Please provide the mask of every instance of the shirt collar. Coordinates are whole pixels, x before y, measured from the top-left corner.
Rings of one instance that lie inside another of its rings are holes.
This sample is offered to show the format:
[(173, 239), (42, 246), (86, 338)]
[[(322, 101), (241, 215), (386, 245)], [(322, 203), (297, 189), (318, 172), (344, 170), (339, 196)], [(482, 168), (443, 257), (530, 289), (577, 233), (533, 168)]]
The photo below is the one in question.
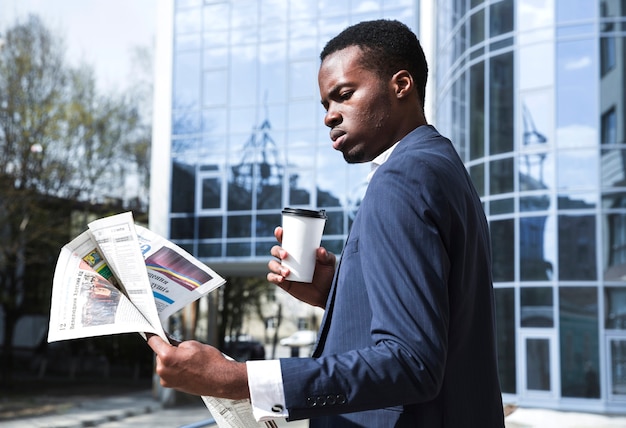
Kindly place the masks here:
[(369, 183), (377, 169), (386, 162), (397, 145), (398, 145), (399, 141), (373, 159), (371, 163), (371, 168), (369, 173), (367, 176), (366, 181)]

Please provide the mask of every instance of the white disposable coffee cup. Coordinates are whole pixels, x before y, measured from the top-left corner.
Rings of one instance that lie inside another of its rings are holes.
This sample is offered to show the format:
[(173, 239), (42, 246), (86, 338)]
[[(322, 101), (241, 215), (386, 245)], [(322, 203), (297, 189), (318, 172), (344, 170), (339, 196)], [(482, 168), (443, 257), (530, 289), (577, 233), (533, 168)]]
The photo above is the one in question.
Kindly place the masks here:
[(316, 251), (320, 246), (324, 228), (327, 217), (324, 210), (316, 211), (312, 210), (289, 208), (284, 208), (282, 212), (282, 225), (283, 231), (282, 244), (282, 248), (286, 250), (288, 254), (287, 258), (282, 261), (282, 265), (289, 269), (290, 273), (287, 277), (288, 280), (301, 282), (311, 282), (316, 262)]

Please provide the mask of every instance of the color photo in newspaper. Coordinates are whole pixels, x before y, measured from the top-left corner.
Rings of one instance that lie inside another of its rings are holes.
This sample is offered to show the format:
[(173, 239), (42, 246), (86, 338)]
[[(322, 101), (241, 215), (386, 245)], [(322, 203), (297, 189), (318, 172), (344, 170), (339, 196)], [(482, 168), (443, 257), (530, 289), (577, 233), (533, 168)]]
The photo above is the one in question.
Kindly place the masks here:
[(145, 228), (135, 225), (131, 213), (125, 213), (97, 220), (89, 224), (89, 229), (67, 244), (61, 250), (54, 273), (48, 342), (129, 332), (155, 333), (167, 340), (162, 324), (169, 316), (223, 284), (224, 279), (176, 245)]

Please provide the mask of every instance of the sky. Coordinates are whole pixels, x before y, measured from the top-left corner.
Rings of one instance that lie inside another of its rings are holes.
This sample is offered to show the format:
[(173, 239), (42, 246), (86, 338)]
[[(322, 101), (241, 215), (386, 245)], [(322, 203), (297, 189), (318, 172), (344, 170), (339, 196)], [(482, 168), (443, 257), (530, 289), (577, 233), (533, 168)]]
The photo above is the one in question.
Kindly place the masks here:
[(67, 50), (67, 59), (72, 64), (86, 63), (94, 67), (98, 86), (103, 90), (122, 90), (132, 69), (132, 52), (135, 47), (143, 47), (154, 48), (157, 17), (157, 1), (153, 0), (0, 0), (0, 38), (8, 27), (14, 26), (18, 20), (23, 21), (30, 14), (37, 14), (51, 31), (64, 39)]

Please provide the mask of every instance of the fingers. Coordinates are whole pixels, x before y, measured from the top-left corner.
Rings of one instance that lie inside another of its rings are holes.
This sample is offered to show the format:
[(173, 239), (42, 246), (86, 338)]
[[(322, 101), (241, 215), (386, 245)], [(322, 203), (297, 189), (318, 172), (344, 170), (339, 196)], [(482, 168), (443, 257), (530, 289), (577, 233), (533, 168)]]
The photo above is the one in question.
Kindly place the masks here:
[(282, 243), (283, 230), (281, 226), (275, 227), (274, 234), (276, 238), (279, 243)]
[(168, 351), (171, 345), (166, 342), (159, 336), (155, 334), (147, 334), (148, 339), (147, 342), (154, 352), (158, 355)]

